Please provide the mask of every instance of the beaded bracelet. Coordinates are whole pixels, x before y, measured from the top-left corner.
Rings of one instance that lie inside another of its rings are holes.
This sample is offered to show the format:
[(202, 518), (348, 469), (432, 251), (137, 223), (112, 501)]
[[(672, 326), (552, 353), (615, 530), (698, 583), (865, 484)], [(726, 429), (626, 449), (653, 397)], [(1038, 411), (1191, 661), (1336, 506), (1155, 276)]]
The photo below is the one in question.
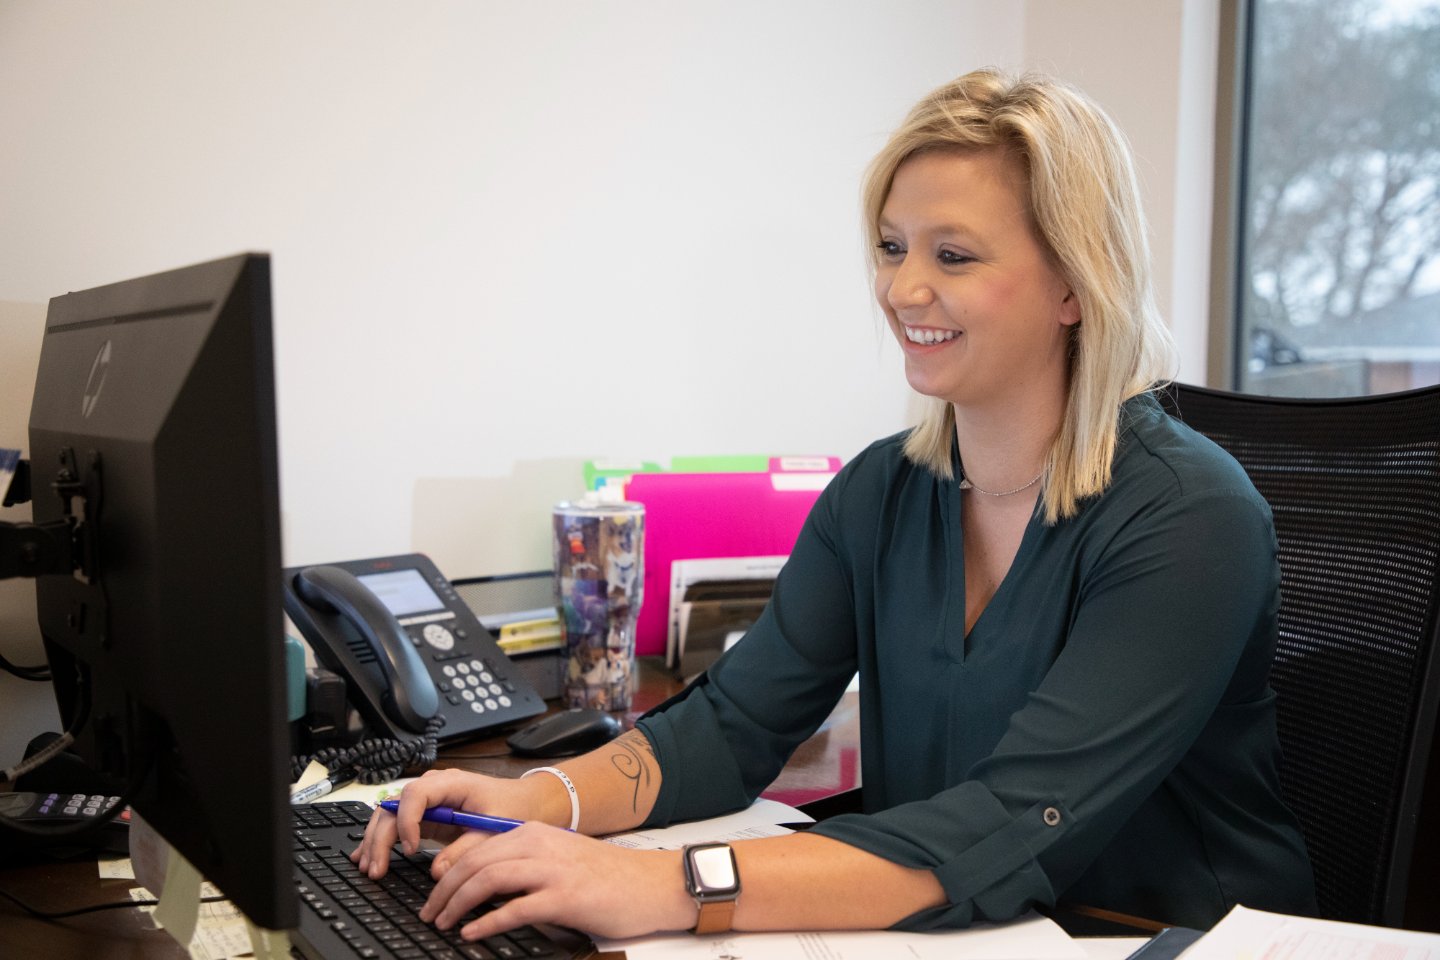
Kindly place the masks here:
[(542, 766), (527, 771), (521, 775), (521, 779), (537, 773), (550, 773), (560, 780), (568, 793), (571, 807), (571, 818), (568, 830), (573, 831), (577, 830), (580, 818), (580, 808), (577, 791), (569, 777), (562, 771), (554, 767)]

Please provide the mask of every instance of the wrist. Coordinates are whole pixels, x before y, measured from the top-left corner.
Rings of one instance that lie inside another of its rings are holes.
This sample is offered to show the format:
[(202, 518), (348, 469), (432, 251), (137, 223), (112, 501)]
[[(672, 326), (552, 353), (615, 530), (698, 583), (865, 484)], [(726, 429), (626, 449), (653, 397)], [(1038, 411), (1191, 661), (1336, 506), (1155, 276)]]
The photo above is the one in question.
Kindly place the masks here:
[(691, 931), (700, 935), (722, 934), (732, 929), (736, 903), (742, 888), (735, 851), (728, 843), (713, 842), (687, 845), (682, 849), (682, 866), (686, 891), (696, 905), (696, 921)]
[(664, 864), (660, 874), (664, 879), (662, 896), (657, 899), (657, 906), (662, 907), (663, 915), (657, 922), (657, 930), (694, 931), (699, 915), (699, 906), (690, 894), (686, 883), (682, 851), (654, 851), (655, 858)]
[(522, 774), (520, 781), (529, 787), (533, 804), (531, 818), (551, 825), (573, 830), (579, 830), (579, 801), (574, 785), (567, 774), (553, 767), (537, 767)]

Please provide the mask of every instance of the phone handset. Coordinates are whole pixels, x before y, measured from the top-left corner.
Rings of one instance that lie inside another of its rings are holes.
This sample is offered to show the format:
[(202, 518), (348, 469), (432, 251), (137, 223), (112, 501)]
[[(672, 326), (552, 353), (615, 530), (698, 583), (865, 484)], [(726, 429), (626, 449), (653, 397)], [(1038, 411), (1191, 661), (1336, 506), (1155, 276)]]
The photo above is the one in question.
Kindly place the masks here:
[(334, 611), (351, 623), (373, 650), (387, 686), (382, 698), (383, 706), (394, 722), (418, 734), (424, 732), (427, 722), (439, 711), (439, 699), (435, 684), (400, 623), (380, 599), (350, 572), (335, 566), (314, 566), (302, 570), (295, 578), (295, 591), (307, 604), (327, 612)]

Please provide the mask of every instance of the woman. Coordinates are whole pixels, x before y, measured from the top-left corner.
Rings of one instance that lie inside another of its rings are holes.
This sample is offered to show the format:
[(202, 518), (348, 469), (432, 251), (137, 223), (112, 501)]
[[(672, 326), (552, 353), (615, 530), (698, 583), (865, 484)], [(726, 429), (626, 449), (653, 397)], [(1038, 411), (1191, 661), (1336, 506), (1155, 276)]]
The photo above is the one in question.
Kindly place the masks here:
[[(378, 812), (354, 856), (373, 877), (383, 873), (390, 843), (417, 844), (423, 808), (440, 804), (541, 822), (498, 836), (462, 835), (436, 857), (437, 886), (422, 916), (448, 928), (472, 905), (498, 894), (521, 894), (461, 931), (472, 937), (543, 919), (609, 937), (676, 929), (925, 928), (1006, 919), (1059, 898), (1172, 923), (1207, 927), (1235, 903), (1290, 912), (1313, 911), (1312, 877), (1298, 828), (1279, 796), (1273, 695), (1266, 682), (1275, 636), (1278, 573), (1269, 511), (1240, 468), (1218, 448), (1166, 416), (1148, 392), (1166, 376), (1171, 347), (1153, 304), (1134, 173), (1121, 135), (1094, 104), (1057, 82), (977, 71), (937, 90), (918, 105), (872, 165), (864, 190), (878, 301), (903, 351), (908, 382), (933, 403), (920, 427), (874, 444), (846, 466), (817, 501), (762, 617), (742, 641), (695, 684), (604, 749), (511, 782), (451, 771), (428, 774), (405, 790), (397, 817)], [(803, 833), (696, 853), (694, 868), (720, 892), (693, 898), (681, 853), (620, 850), (583, 836), (721, 813), (750, 803), (826, 716), (859, 669), (865, 813), (834, 817)], [(722, 871), (732, 854), (741, 890), (736, 898)]]

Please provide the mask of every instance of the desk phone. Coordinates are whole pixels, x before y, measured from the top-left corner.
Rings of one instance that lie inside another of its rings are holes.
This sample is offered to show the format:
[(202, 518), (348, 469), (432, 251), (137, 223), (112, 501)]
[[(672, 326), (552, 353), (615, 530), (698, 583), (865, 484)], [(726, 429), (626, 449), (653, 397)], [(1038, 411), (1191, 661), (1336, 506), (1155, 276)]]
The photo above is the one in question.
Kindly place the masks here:
[(432, 716), (442, 718), (437, 740), (443, 743), (471, 737), (485, 730), (509, 725), (544, 712), (545, 704), (529, 682), (511, 664), (494, 639), (427, 556), (418, 553), (287, 569), (284, 573), (283, 607), (313, 650), (319, 663), (345, 678), (349, 699), (371, 726), (372, 735), (405, 740), (423, 734)]
[[(30, 826), (67, 826), (104, 819), (119, 800), (118, 796), (92, 795), (65, 792), (0, 792), (0, 815)], [(128, 809), (81, 836), (58, 835), (46, 837), (7, 831), (4, 844), (0, 846), (0, 865), (6, 865), (13, 859), (19, 861), (33, 855), (52, 854), (63, 858), (85, 850), (98, 850), (126, 854), (128, 849), (130, 817)]]

